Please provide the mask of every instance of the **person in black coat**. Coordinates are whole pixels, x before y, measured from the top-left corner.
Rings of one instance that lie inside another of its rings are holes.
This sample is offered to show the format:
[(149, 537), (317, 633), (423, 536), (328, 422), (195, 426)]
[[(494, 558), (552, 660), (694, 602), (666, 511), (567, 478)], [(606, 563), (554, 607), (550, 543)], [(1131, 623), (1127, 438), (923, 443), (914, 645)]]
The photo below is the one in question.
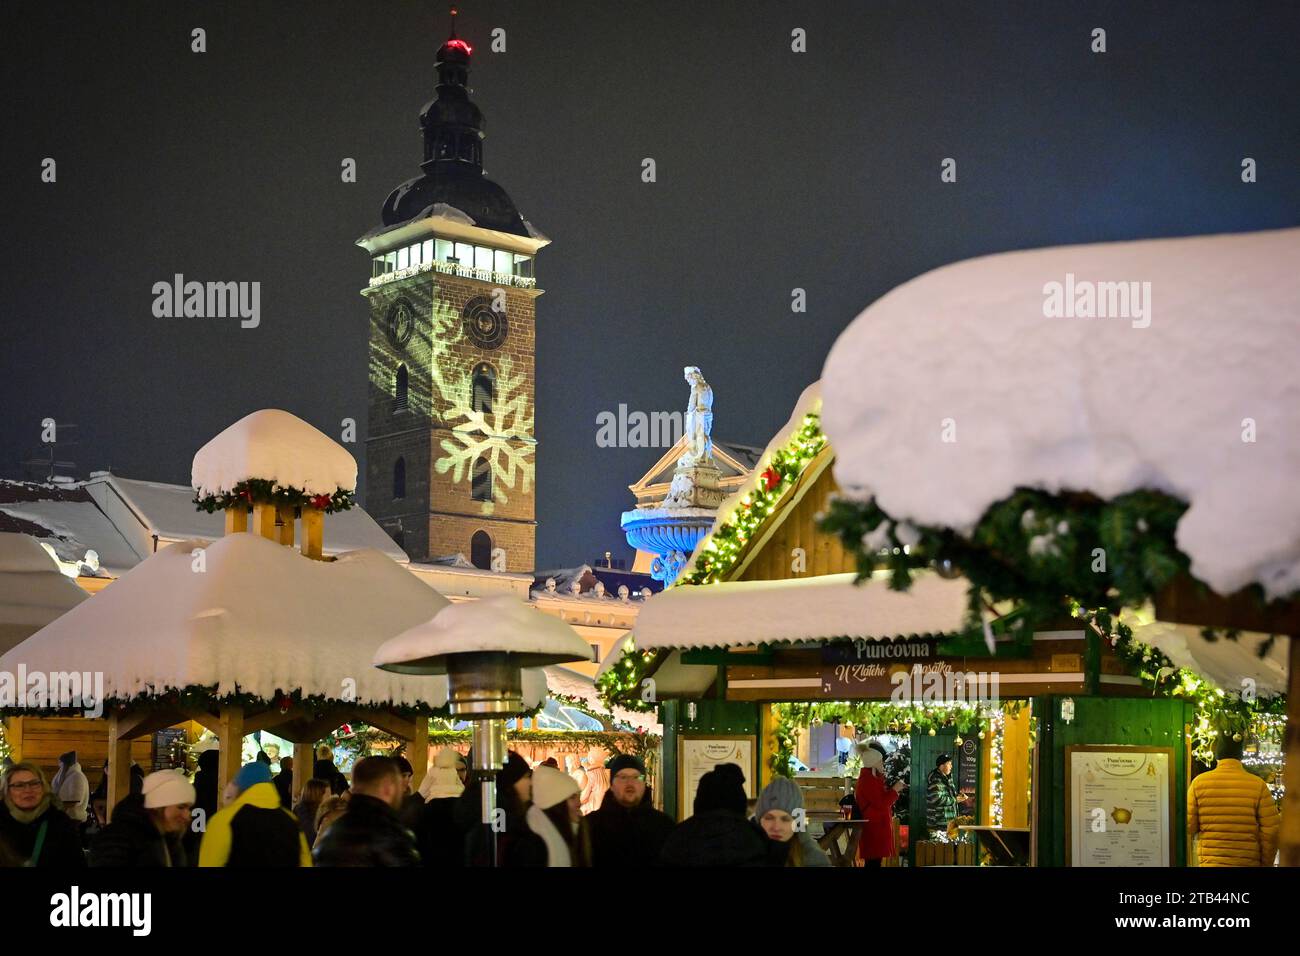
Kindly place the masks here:
[(465, 831), (457, 824), (456, 808), (465, 788), (456, 769), (461, 757), (452, 748), (445, 748), (437, 754), (421, 789), (428, 799), (423, 805), (415, 830), (423, 866), (434, 868), (461, 867), (465, 865)]
[(189, 865), (183, 839), (190, 828), (192, 807), (195, 800), (195, 789), (179, 770), (164, 770), (149, 774), (144, 780), (141, 793), (127, 795), (113, 810), (111, 823), (96, 839), (91, 849), (89, 862), (92, 867), (184, 867)]
[(728, 763), (719, 765), (701, 777), (693, 807), (693, 815), (678, 825), (664, 845), (660, 860), (664, 865), (684, 867), (710, 866), (715, 867), (768, 866), (768, 852), (763, 832), (746, 819), (747, 800), (744, 788), (744, 774), (738, 765)]
[(592, 866), (630, 868), (654, 866), (658, 863), (662, 848), (674, 828), (674, 822), (670, 816), (654, 808), (652, 794), (646, 783), (646, 767), (640, 759), (632, 755), (620, 754), (606, 764), (610, 777), (610, 786), (599, 807), (585, 818), (590, 830)]
[(389, 757), (366, 757), (354, 765), (352, 787), (347, 810), (321, 835), (313, 853), (315, 866), (375, 866), (394, 867), (419, 866), (420, 860), (414, 836), (401, 822), (396, 809), (401, 793), (400, 773), (395, 762)]
[[(346, 778), (337, 768), (331, 759), (320, 757), (314, 762), (312, 777), (327, 781), (330, 786), (330, 794), (336, 796), (341, 795), (350, 788)], [(322, 746), (322, 752), (326, 752)]]
[(34, 763), (18, 762), (7, 771), (3, 802), (0, 806), (0, 837), (12, 852), (29, 865), (46, 868), (80, 868), (86, 865), (78, 824), (53, 804), (49, 786), (40, 767)]
[[(547, 866), (548, 858), (545, 842), (528, 827), (525, 816), (531, 796), (531, 768), (517, 752), (509, 751), (504, 767), (496, 774), (496, 805), (503, 815), (503, 827), (495, 834), (497, 867)], [(481, 774), (472, 772), (466, 781), (465, 790), (454, 808), (454, 823), (465, 835), (465, 861), (468, 866), (485, 867), (493, 865), (491, 846), (493, 835), (481, 820)]]

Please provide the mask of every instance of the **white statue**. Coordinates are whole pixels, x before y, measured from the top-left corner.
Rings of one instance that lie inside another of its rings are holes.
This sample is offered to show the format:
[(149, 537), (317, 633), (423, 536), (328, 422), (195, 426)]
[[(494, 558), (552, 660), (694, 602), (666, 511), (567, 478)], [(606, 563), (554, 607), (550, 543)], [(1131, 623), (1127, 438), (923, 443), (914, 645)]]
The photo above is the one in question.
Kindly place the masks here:
[(687, 467), (713, 461), (711, 434), (713, 418), (713, 392), (698, 367), (691, 366), (684, 369), (685, 380), (692, 386), (685, 418), (686, 451), (679, 460), (679, 466)]

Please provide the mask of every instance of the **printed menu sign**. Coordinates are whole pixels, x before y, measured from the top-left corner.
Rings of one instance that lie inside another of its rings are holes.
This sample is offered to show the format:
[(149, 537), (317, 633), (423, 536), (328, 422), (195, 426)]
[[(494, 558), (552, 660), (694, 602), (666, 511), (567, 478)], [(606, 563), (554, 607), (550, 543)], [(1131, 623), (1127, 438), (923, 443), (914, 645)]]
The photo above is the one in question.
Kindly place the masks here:
[(744, 771), (746, 796), (751, 799), (756, 796), (755, 745), (755, 737), (745, 736), (741, 737), (679, 737), (679, 802), (682, 808), (691, 808), (701, 777), (721, 763), (735, 763)]
[(1171, 773), (1172, 749), (1116, 746), (1078, 746), (1066, 748), (1068, 787), (1069, 865), (1092, 867), (1159, 867), (1172, 865), (1173, 839), (1171, 828)]

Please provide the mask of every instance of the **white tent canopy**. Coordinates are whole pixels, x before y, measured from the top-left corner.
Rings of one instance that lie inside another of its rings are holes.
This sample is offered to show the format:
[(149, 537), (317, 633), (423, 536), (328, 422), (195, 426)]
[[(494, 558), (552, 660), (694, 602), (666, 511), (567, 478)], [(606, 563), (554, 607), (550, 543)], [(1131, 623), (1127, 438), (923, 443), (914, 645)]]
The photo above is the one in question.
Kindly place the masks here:
[[(158, 552), (90, 600), (79, 605), (0, 657), (0, 670), (16, 671), (21, 662), (29, 672), (88, 671), (104, 673), (104, 696), (115, 699), (197, 685), (215, 687), (218, 697), (237, 691), (271, 699), (277, 690), (354, 701), (362, 705), (445, 705), (447, 692), (446, 678), (402, 676), (375, 669), (371, 660), (383, 641), (429, 618), (448, 605), (447, 600), (384, 555), (371, 550), (348, 553), (331, 562), (309, 560), (294, 550), (252, 534), (233, 534), (213, 542), (183, 541)], [(525, 703), (534, 706), (546, 693), (541, 671), (526, 671)]]

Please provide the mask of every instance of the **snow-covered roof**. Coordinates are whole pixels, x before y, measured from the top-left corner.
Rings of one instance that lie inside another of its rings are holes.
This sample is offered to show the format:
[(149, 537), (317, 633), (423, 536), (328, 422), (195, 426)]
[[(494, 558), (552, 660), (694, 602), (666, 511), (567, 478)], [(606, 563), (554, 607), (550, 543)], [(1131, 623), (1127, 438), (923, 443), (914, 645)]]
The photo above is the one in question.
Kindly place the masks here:
[(1145, 614), (1126, 613), (1123, 619), (1132, 626), (1134, 638), (1163, 652), (1177, 665), (1207, 678), (1226, 692), (1240, 693), (1247, 688), (1246, 681), (1254, 682), (1250, 689), (1257, 696), (1265, 697), (1287, 693), (1287, 641), (1283, 637), (1273, 641), (1261, 659), (1257, 650), (1268, 640), (1268, 635), (1243, 631), (1234, 640), (1220, 636), (1215, 642), (1202, 638), (1199, 627), (1154, 621), (1148, 608)]
[[(1300, 342), (1300, 228), (1252, 233), (1061, 247), (988, 256), (934, 270), (891, 291), (859, 315), (833, 346), (824, 368), (824, 428), (836, 452), (836, 480), (848, 495), (872, 495), (893, 518), (969, 532), (989, 506), (1021, 487), (1092, 492), (1106, 500), (1137, 489), (1160, 490), (1190, 503), (1177, 528), (1177, 546), (1191, 558), (1191, 573), (1224, 595), (1256, 581), (1273, 597), (1300, 589), (1300, 497), (1293, 486), (1300, 469), (1300, 388), (1293, 373)], [(1102, 283), (1116, 283), (1142, 296), (1129, 300), (1129, 317), (1080, 318), (1089, 291), (1109, 311), (1123, 302)]]
[(719, 505), (711, 532), (699, 541), (688, 562), (677, 580), (684, 582), (695, 569), (696, 559), (714, 531), (731, 520), (742, 504), (743, 499), (754, 492), (763, 479), (762, 474), (775, 453), (784, 448), (803, 425), (805, 417), (810, 414), (819, 414), (822, 406), (821, 382), (814, 382), (803, 390), (796, 402), (789, 420), (774, 436), (759, 455), (747, 479)]
[(142, 542), (133, 542), (116, 527), (82, 486), (55, 486), (0, 480), (0, 517), (9, 519), (0, 523), (0, 530), (20, 531), (38, 536), (52, 546), (61, 560), (68, 562), (81, 562), (89, 551), (95, 551), (102, 566), (112, 569), (131, 568), (150, 552)]
[(0, 653), (4, 652), (87, 599), (88, 595), (69, 578), (65, 576), (37, 539), (25, 534), (0, 533)]
[(597, 713), (611, 713), (617, 723), (634, 728), (645, 728), (648, 733), (662, 735), (662, 725), (657, 722), (655, 714), (633, 711), (618, 707), (612, 709), (601, 699), (592, 678), (557, 665), (542, 668), (545, 674), (549, 691), (553, 694), (559, 694), (584, 701), (588, 707)]
[(825, 640), (839, 638), (883, 639), (909, 635), (954, 633), (963, 629), (967, 608), (969, 583), (963, 579), (946, 579), (930, 573), (917, 573), (908, 592), (891, 591), (887, 577), (877, 576), (858, 585), (853, 572), (774, 581), (741, 581), (669, 588), (642, 609), (632, 633), (636, 649), (643, 651), (670, 648), (736, 647), (769, 643)]
[(283, 487), (300, 489), (310, 495), (332, 495), (337, 489), (354, 490), (357, 483), (357, 465), (351, 454), (339, 444), (306, 422), (288, 412), (277, 409), (263, 409), (248, 415), (226, 428), (198, 451), (193, 459), (192, 484), (201, 496), (232, 491), (239, 483), (249, 479), (268, 479)]
[[(194, 538), (214, 539), (224, 535), (224, 515), (197, 510), (193, 502), (195, 491), (187, 486), (124, 478), (104, 472), (96, 472), (83, 486), (106, 513), (114, 516), (123, 524), (136, 526), (147, 536), (155, 535), (168, 542)], [(404, 563), (408, 560), (406, 555), (363, 508), (355, 507), (329, 515), (324, 535), (323, 552), (330, 556), (365, 548), (380, 551), (393, 560)], [(101, 562), (110, 567), (123, 567), (107, 560), (101, 551)], [(146, 540), (142, 557), (151, 552)], [(115, 500), (119, 501), (126, 507), (114, 508)], [(122, 568), (133, 567), (139, 558)]]
[[(648, 589), (653, 596), (662, 586), (647, 575), (613, 569), (597, 568), (584, 564), (576, 567), (534, 572), (534, 585), (529, 592), (534, 598), (572, 602), (593, 602), (607, 607), (611, 601), (621, 605), (644, 604), (646, 599), (642, 592)], [(627, 584), (629, 589), (627, 602), (617, 594), (618, 584)], [(552, 579), (555, 583), (555, 590), (549, 590), (546, 583)], [(598, 582), (603, 586), (603, 593), (598, 594), (595, 586)], [(575, 594), (572, 587), (576, 582), (580, 591)]]
[[(16, 671), (21, 662), (31, 671), (103, 671), (105, 697), (122, 699), (189, 686), (215, 686), (218, 697), (237, 691), (270, 700), (277, 690), (346, 700), (352, 680), (358, 703), (445, 704), (447, 688), (444, 679), (408, 677), (380, 671), (371, 665), (374, 653), (385, 640), (429, 618), (448, 605), (445, 599), (378, 551), (356, 551), (329, 562), (308, 559), (295, 550), (246, 532), (212, 542), (184, 541), (160, 550), (93, 598), (77, 606), (0, 657), (0, 670)], [(201, 560), (191, 553), (201, 547)]]
[(501, 595), (445, 607), (430, 619), (423, 620), (386, 641), (375, 651), (373, 662), (376, 667), (398, 668), (452, 653), (473, 652), (503, 652), (518, 656), (526, 665), (591, 659), (591, 646), (567, 624), (555, 617), (541, 613), (527, 603), (511, 595)]

